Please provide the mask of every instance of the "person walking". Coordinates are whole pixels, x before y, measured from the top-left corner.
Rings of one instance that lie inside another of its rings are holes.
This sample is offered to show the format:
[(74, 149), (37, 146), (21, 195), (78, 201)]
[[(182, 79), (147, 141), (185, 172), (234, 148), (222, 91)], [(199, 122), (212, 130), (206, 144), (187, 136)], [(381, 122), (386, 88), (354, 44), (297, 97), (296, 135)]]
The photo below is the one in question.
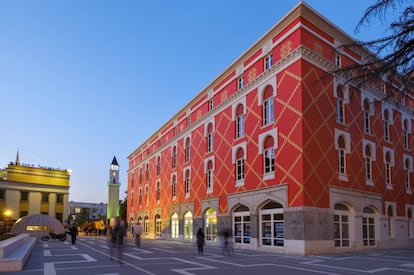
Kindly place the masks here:
[(205, 235), (202, 229), (203, 228), (199, 228), (197, 234), (196, 233), (197, 243), (198, 253), (199, 255), (203, 255), (203, 248), (205, 241)]
[(71, 224), (71, 226), (69, 230), (69, 234), (71, 237), (71, 242), (73, 246), (76, 242), (76, 240), (78, 232), (77, 228), (75, 224)]
[(142, 231), (141, 226), (140, 224), (136, 224), (133, 228), (134, 233), (135, 243), (138, 247), (140, 247), (141, 241), (141, 235)]

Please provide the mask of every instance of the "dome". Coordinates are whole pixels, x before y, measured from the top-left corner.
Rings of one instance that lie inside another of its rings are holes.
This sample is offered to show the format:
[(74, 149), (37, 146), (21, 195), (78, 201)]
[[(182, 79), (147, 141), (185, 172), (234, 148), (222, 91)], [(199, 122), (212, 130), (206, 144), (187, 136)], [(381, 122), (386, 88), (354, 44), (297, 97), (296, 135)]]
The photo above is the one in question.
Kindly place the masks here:
[(64, 227), (60, 221), (50, 216), (42, 214), (36, 214), (32, 215), (25, 216), (17, 220), (15, 224), (12, 226), (11, 233), (16, 234), (28, 233), (34, 236), (42, 236), (50, 232), (57, 234), (64, 233), (65, 231)]

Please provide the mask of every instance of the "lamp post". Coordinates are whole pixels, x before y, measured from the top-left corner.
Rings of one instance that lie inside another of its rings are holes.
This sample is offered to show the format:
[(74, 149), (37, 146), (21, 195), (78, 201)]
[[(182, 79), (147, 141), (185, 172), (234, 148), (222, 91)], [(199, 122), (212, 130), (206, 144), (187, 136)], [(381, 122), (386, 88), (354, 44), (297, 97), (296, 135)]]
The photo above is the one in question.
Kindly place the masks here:
[(4, 213), (6, 224), (6, 233), (9, 233), (9, 223), (11, 216), (11, 212), (10, 210), (6, 210)]

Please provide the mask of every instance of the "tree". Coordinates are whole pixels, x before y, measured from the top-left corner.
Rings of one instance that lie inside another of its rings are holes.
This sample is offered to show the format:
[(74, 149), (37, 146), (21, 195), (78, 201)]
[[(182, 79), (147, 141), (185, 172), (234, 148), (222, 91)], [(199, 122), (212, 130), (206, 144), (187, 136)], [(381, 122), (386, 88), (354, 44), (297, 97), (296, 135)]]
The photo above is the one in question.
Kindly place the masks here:
[[(365, 42), (361, 41), (354, 43), (340, 46), (344, 49), (349, 48), (357, 51), (363, 47), (370, 50), (360, 64), (354, 64), (331, 71), (335, 73), (345, 74), (350, 82), (359, 88), (368, 82), (375, 82), (385, 78), (393, 81), (393, 85), (397, 85), (399, 91), (403, 94), (407, 94), (409, 90), (413, 90), (414, 74), (414, 7), (412, 6), (413, 0), (378, 0), (375, 4), (367, 8), (364, 14), (357, 25), (356, 30), (357, 32), (365, 23), (369, 23), (373, 16), (379, 19), (386, 19), (386, 13), (390, 8), (394, 9), (399, 5), (402, 9), (400, 16), (394, 21), (390, 23), (389, 34), (383, 37), (370, 41)], [(394, 97), (399, 95), (392, 93), (387, 97)]]

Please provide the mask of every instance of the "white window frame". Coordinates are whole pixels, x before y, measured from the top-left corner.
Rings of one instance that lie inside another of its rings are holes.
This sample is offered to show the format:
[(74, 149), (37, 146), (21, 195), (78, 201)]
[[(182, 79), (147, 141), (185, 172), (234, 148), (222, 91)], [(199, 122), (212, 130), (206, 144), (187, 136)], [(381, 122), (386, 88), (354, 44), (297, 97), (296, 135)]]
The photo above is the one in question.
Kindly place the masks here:
[(271, 55), (266, 56), (265, 61), (265, 71), (269, 70), (272, 67), (273, 63), (273, 54), (269, 54)]

